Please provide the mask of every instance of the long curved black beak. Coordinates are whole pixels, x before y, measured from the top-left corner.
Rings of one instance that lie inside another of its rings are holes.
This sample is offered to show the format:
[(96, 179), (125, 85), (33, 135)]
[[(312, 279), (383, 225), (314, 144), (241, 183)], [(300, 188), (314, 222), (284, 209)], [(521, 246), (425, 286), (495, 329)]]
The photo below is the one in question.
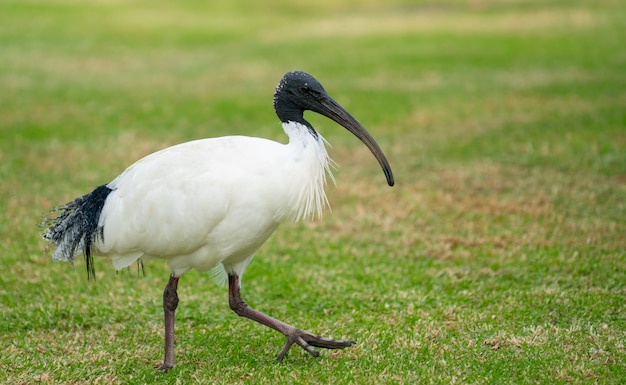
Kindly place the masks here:
[(367, 146), (381, 166), (389, 186), (394, 186), (394, 179), (392, 171), (388, 161), (382, 150), (374, 139), (364, 127), (348, 112), (328, 95), (324, 95), (319, 102), (318, 109), (311, 109), (331, 119), (341, 125), (353, 134)]

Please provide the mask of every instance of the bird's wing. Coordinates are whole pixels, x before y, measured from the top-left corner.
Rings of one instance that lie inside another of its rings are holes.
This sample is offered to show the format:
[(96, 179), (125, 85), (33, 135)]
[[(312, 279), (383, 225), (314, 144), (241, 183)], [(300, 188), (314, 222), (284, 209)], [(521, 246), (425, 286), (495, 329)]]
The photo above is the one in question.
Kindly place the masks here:
[[(253, 195), (259, 191), (259, 174), (268, 167), (263, 164), (263, 154), (279, 151), (281, 144), (263, 139), (240, 137), (225, 137), (188, 142), (156, 152), (136, 162), (108, 185), (113, 190), (104, 205), (99, 223), (103, 228), (103, 238), (98, 247), (100, 253), (111, 256), (117, 266), (128, 265), (140, 257), (170, 258), (190, 254), (203, 247), (212, 239), (211, 235), (220, 224), (220, 234), (225, 231), (223, 223), (227, 222), (232, 229), (238, 219), (232, 216), (242, 215), (243, 211), (234, 209), (246, 205), (251, 205), (255, 201)], [(251, 185), (246, 185), (246, 177), (251, 180)]]

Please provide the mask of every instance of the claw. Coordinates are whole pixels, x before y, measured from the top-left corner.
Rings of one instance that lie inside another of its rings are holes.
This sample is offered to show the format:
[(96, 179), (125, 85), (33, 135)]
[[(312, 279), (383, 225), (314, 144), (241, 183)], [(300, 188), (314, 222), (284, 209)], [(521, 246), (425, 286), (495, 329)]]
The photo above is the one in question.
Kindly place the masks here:
[(155, 368), (163, 373), (167, 373), (169, 370), (173, 368), (173, 366), (168, 366), (164, 364), (160, 365), (156, 365), (154, 366)]
[(294, 342), (288, 339), (286, 343), (276, 358), (276, 361), (279, 362), (283, 360), (293, 343)]
[(312, 347), (316, 347), (330, 349), (341, 349), (355, 345), (357, 343), (352, 340), (336, 340), (316, 335), (294, 328), (294, 330), (286, 335), (287, 341), (282, 349), (276, 358), (277, 361), (282, 361), (293, 344), (297, 344), (314, 357), (318, 357), (321, 353)]

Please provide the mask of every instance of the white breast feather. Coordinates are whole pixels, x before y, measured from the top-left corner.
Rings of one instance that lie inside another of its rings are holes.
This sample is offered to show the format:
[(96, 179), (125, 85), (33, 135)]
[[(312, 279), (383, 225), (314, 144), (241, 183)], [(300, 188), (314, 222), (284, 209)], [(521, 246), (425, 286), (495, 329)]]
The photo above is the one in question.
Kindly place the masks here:
[(324, 207), (330, 207), (325, 191), (326, 181), (326, 174), (335, 183), (331, 168), (334, 163), (329, 157), (325, 147), (326, 140), (318, 133), (317, 138), (312, 135), (305, 126), (294, 122), (283, 123), (283, 127), (290, 139), (289, 145), (293, 154), (295, 165), (298, 170), (294, 173), (292, 181), (297, 188), (291, 202), (293, 209), (291, 218), (294, 222), (303, 219), (310, 219), (321, 218)]

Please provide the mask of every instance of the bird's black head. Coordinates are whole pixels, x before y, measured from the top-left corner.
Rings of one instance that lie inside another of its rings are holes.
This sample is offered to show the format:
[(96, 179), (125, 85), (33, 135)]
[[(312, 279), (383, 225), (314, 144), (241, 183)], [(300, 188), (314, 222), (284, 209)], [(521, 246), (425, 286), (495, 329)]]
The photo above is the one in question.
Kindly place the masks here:
[(298, 71), (291, 71), (284, 75), (277, 87), (274, 96), (274, 108), (281, 122), (293, 121), (303, 123), (310, 126), (303, 118), (303, 111), (310, 110), (320, 113), (320, 104), (323, 99), (329, 97), (321, 84), (313, 77), (306, 72)]
[(351, 132), (367, 146), (376, 158), (382, 167), (389, 185), (393, 187), (394, 179), (390, 166), (384, 154), (374, 139), (360, 123), (340, 105), (328, 95), (321, 84), (313, 77), (307, 73), (300, 71), (294, 71), (286, 73), (277, 86), (274, 96), (274, 107), (277, 115), (283, 124), (291, 121), (305, 125), (313, 136), (317, 137), (317, 133), (313, 128), (303, 117), (304, 110), (309, 110), (319, 113), (333, 120)]

